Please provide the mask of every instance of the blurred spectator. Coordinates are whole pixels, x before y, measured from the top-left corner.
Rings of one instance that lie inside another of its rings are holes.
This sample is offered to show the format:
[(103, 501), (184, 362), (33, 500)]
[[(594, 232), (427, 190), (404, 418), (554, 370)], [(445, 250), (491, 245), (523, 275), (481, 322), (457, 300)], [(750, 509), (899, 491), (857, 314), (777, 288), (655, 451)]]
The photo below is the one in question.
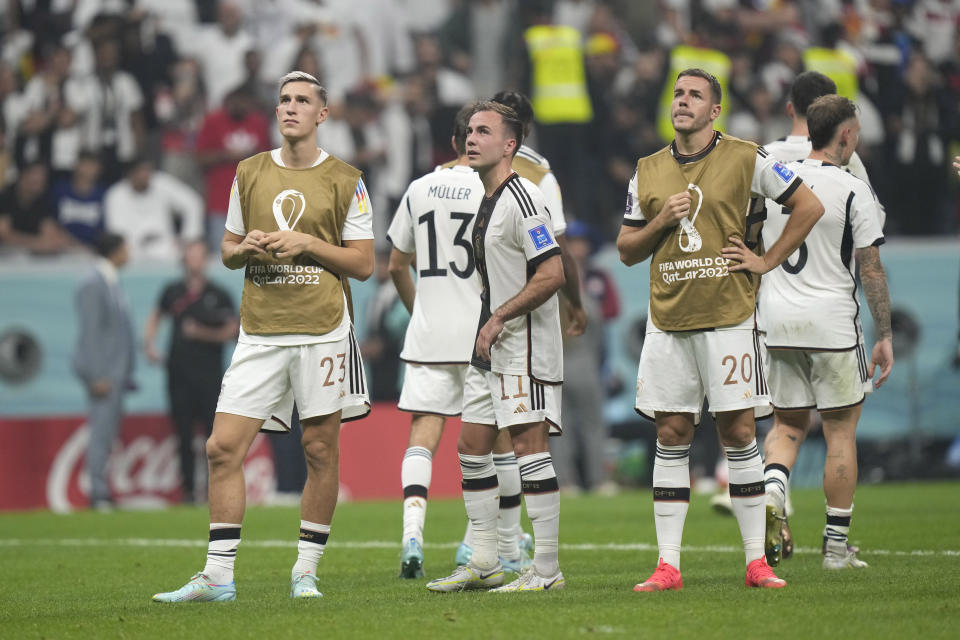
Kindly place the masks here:
[(890, 166), (888, 175), (897, 177), (891, 184), (877, 184), (882, 189), (881, 200), (887, 203), (889, 213), (888, 224), (892, 223), (895, 230), (906, 235), (941, 234), (947, 230), (947, 218), (943, 200), (946, 193), (948, 156), (947, 136), (955, 117), (956, 106), (948, 105), (946, 93), (938, 86), (935, 71), (923, 54), (914, 52), (904, 73), (898, 101), (887, 115), (887, 158)]
[(377, 288), (369, 303), (364, 315), (367, 328), (364, 339), (360, 346), (362, 357), (370, 373), (369, 392), (371, 401), (395, 401), (399, 399), (399, 390), (402, 384), (400, 373), (400, 354), (409, 319), (409, 315), (399, 296), (388, 271), (389, 252), (379, 251), (376, 257), (374, 274)]
[(203, 201), (192, 188), (170, 175), (155, 170), (152, 160), (141, 158), (132, 163), (125, 178), (108, 189), (105, 198), (105, 221), (107, 230), (121, 235), (126, 239), (131, 259), (135, 261), (146, 260), (172, 261), (179, 259), (181, 247), (189, 241), (203, 239)]
[(760, 144), (778, 138), (781, 132), (789, 128), (791, 122), (775, 112), (773, 98), (766, 84), (758, 82), (748, 92), (745, 108), (735, 112), (728, 119), (727, 130), (731, 135)]
[(128, 261), (126, 243), (118, 234), (105, 233), (96, 238), (96, 251), (99, 256), (91, 273), (80, 283), (76, 297), (78, 321), (77, 341), (73, 362), (74, 370), (87, 392), (90, 405), (87, 423), (90, 433), (86, 459), (86, 467), (90, 482), (90, 501), (93, 508), (100, 510), (110, 510), (112, 503), (107, 471), (109, 455), (119, 432), (123, 410), (123, 399), (126, 392), (133, 387), (132, 377), (135, 357), (135, 341), (127, 297), (120, 285), (118, 272)]
[(204, 188), (202, 177), (194, 152), (195, 138), (205, 116), (204, 96), (202, 91), (199, 65), (193, 59), (182, 59), (173, 66), (171, 77), (172, 84), (168, 90), (161, 90), (155, 98), (155, 112), (161, 127), (161, 145), (163, 152), (161, 169), (200, 191)]
[[(606, 391), (603, 372), (606, 338), (605, 323), (619, 312), (618, 303), (611, 279), (591, 267), (591, 257), (596, 247), (593, 229), (579, 220), (568, 224), (566, 234), (568, 251), (577, 264), (582, 277), (583, 292), (582, 301), (588, 317), (586, 331), (579, 337), (570, 337), (565, 331), (563, 350), (565, 372), (563, 394), (564, 437), (551, 440), (550, 447), (562, 489), (570, 491), (586, 490), (607, 493), (615, 491), (617, 487), (611, 482), (606, 452), (608, 434), (604, 414)], [(565, 321), (567, 314), (560, 314)]]
[(0, 194), (0, 243), (7, 247), (21, 248), (37, 254), (50, 254), (59, 252), (67, 248), (70, 244), (68, 237), (56, 222), (55, 213), (55, 205), (48, 189), (48, 170), (43, 164), (36, 162), (23, 166), (16, 182)]
[(428, 117), (433, 145), (434, 166), (455, 158), (449, 143), (449, 124), (464, 103), (474, 100), (477, 94), (471, 81), (463, 73), (446, 65), (448, 57), (444, 53), (437, 38), (430, 35), (423, 35), (416, 39), (416, 49), (419, 71), (418, 76), (424, 93), (431, 104)]
[(223, 236), (231, 188), (239, 161), (270, 148), (270, 142), (267, 119), (256, 108), (256, 101), (253, 95), (241, 90), (233, 90), (225, 98), (223, 107), (208, 113), (200, 129), (196, 142), (196, 158), (204, 173), (206, 198), (207, 240), (211, 248), (219, 248)]
[[(154, 133), (157, 129), (158, 120), (155, 112), (156, 96), (170, 85), (170, 70), (177, 58), (170, 35), (158, 30), (157, 20), (152, 15), (133, 12), (124, 24), (121, 35), (122, 68), (135, 78), (142, 93), (145, 97), (143, 111), (145, 124), (148, 133)], [(151, 149), (157, 145), (151, 143)]]
[(197, 60), (201, 67), (208, 109), (219, 108), (226, 93), (242, 84), (245, 78), (245, 70), (244, 57), (248, 50), (255, 48), (254, 39), (243, 29), (244, 13), (237, 0), (221, 0), (218, 9), (218, 21), (215, 25), (201, 26), (185, 45), (181, 53)]
[(100, 179), (101, 167), (99, 158), (91, 152), (81, 152), (77, 160), (72, 176), (61, 180), (54, 185), (53, 193), (59, 225), (77, 241), (87, 246), (92, 247), (96, 238), (104, 229), (104, 206), (105, 188)]
[[(520, 39), (519, 29), (522, 24), (515, 0), (470, 0), (457, 5), (439, 33), (444, 59), (458, 72), (468, 75), (472, 84), (472, 92), (479, 96), (490, 96), (515, 81), (510, 70), (517, 67), (518, 58), (522, 53), (517, 46)], [(444, 130), (449, 129), (449, 122), (453, 120), (454, 112), (443, 118)], [(449, 147), (445, 139), (444, 146)]]
[(191, 503), (196, 500), (194, 437), (198, 424), (202, 426), (204, 435), (209, 436), (211, 432), (224, 369), (224, 343), (236, 339), (239, 323), (231, 297), (225, 289), (209, 281), (206, 274), (209, 256), (206, 244), (196, 240), (185, 248), (183, 256), (184, 277), (165, 286), (146, 324), (143, 343), (146, 356), (153, 364), (165, 361), (156, 347), (156, 338), (161, 321), (167, 317), (172, 323), (172, 333), (166, 358), (167, 387), (170, 416), (178, 438), (183, 501)]
[(112, 183), (122, 175), (123, 165), (129, 162), (143, 149), (145, 132), (142, 110), (144, 102), (143, 95), (135, 79), (128, 73), (119, 69), (120, 44), (117, 40), (104, 37), (94, 42), (95, 70), (93, 74), (77, 77), (72, 76), (67, 80), (64, 90), (68, 105), (79, 117), (82, 147), (99, 153), (103, 164), (103, 172), (106, 182)]
[(69, 49), (59, 43), (46, 46), (42, 71), (31, 78), (17, 103), (16, 132), (14, 143), (14, 158), (18, 165), (39, 161), (52, 168), (54, 181), (69, 175), (76, 160), (80, 145), (79, 130), (76, 125), (76, 115), (66, 103), (64, 88), (70, 71), (71, 54)]

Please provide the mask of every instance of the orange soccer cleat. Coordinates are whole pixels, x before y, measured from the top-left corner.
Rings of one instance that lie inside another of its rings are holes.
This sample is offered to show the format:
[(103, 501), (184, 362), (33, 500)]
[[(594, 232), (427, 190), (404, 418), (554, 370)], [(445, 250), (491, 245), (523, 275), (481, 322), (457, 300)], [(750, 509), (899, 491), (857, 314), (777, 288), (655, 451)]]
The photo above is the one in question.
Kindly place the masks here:
[(649, 592), (669, 590), (678, 590), (682, 589), (682, 579), (680, 571), (673, 566), (665, 562), (660, 557), (657, 569), (654, 572), (645, 582), (635, 585), (634, 592)]

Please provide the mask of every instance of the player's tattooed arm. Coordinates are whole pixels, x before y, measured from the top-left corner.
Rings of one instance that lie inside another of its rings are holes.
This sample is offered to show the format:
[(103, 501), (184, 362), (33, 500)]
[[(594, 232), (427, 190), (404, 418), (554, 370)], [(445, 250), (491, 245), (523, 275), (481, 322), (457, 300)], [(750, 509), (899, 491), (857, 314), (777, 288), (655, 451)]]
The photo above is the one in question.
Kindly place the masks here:
[(563, 307), (568, 315), (567, 321), (567, 334), (571, 336), (578, 336), (584, 333), (587, 323), (587, 315), (582, 303), (580, 288), (580, 276), (577, 264), (573, 257), (569, 254), (565, 236), (560, 235), (555, 238), (561, 251), (561, 258), (565, 282), (561, 290), (568, 304)]
[(617, 239), (617, 246), (621, 260), (625, 265), (630, 266), (644, 261), (651, 255), (661, 240), (664, 232), (674, 227), (689, 214), (692, 201), (692, 194), (686, 190), (672, 195), (666, 200), (662, 209), (655, 217), (642, 227), (623, 225)]
[(874, 384), (878, 389), (889, 377), (894, 361), (893, 355), (891, 319), (889, 294), (885, 271), (879, 257), (879, 248), (874, 246), (857, 249), (856, 256), (859, 264), (861, 281), (867, 302), (876, 327), (877, 341), (872, 352), (869, 373), (872, 379), (877, 364), (881, 366), (881, 374)]
[(485, 360), (490, 361), (490, 347), (495, 343), (503, 329), (505, 322), (512, 319), (526, 314), (540, 306), (564, 285), (564, 275), (560, 255), (554, 255), (538, 264), (533, 275), (519, 292), (494, 311), (491, 317), (479, 331), (476, 343), (477, 353)]

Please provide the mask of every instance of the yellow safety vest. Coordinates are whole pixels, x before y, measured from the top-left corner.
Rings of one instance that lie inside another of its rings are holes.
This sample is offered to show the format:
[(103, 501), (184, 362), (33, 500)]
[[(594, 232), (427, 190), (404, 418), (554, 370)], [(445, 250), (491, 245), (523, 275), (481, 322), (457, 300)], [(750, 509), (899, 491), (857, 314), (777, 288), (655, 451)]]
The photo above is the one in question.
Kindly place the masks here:
[(690, 68), (699, 68), (716, 76), (722, 88), (721, 113), (713, 126), (720, 131), (725, 131), (725, 115), (729, 108), (728, 86), (731, 64), (729, 57), (720, 51), (683, 45), (675, 47), (671, 52), (670, 68), (661, 98), (658, 119), (658, 133), (665, 142), (673, 141), (675, 135), (671, 118), (671, 108), (675, 83), (679, 73)]
[(569, 123), (584, 123), (592, 120), (593, 112), (587, 88), (583, 51), (580, 33), (575, 28), (561, 25), (538, 25), (526, 29), (524, 36), (531, 60), (532, 72), (532, 104), (536, 120), (544, 124)]
[(843, 50), (818, 47), (812, 47), (805, 50), (803, 54), (803, 60), (806, 69), (820, 72), (827, 76), (834, 81), (837, 87), (837, 94), (854, 101), (859, 93), (856, 69), (856, 61), (851, 54)]

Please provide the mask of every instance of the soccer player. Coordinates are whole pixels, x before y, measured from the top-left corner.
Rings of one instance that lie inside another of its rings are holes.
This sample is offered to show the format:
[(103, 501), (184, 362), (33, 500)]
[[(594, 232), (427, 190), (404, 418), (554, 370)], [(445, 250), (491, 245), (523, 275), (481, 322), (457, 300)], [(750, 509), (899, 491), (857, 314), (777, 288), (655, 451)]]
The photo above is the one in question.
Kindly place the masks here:
[(518, 461), (527, 510), (534, 528), (535, 548), (533, 564), (512, 582), (497, 591), (547, 591), (565, 587), (558, 561), (559, 503), (558, 485), (547, 443), (549, 431), (560, 432), (560, 398), (562, 379), (562, 351), (557, 293), (564, 281), (562, 263), (543, 196), (537, 187), (511, 170), (511, 162), (523, 138), (523, 126), (513, 109), (494, 102), (479, 103), (469, 121), (466, 146), (469, 165), (479, 172), (485, 195), (475, 219), (472, 241), (476, 268), (482, 282), (481, 311), (473, 357), (465, 381), (462, 429), (458, 443), (466, 509), (473, 530), (474, 544), (471, 560), (447, 577), (431, 581), (426, 587), (434, 591), (456, 591), (496, 587), (503, 584), (503, 570), (497, 555), (498, 481), (492, 456), (499, 428), (510, 430)]
[[(458, 163), (415, 180), (407, 189), (387, 233), (393, 245), (389, 267), (400, 297), (411, 314), (401, 357), (406, 363), (399, 408), (412, 413), (409, 443), (402, 462), (401, 477), (403, 488), (403, 544), (400, 578), (423, 577), (423, 532), (433, 459), (439, 445), (447, 416), (459, 416), (463, 405), (464, 382), (472, 354), (480, 311), (481, 282), (476, 275), (472, 244), (473, 221), (483, 198), (483, 185), (475, 171), (467, 165), (466, 147), (467, 127), (475, 105), (469, 103), (456, 115), (452, 143), (458, 155)], [(498, 551), (503, 567), (517, 573), (529, 566), (530, 558), (518, 548), (521, 498), (520, 476), (511, 441), (507, 436), (503, 451), (495, 451), (494, 458), (500, 489)], [(418, 256), (416, 283), (409, 269)]]
[(360, 172), (315, 146), (317, 128), (327, 117), (326, 91), (313, 76), (296, 70), (280, 79), (276, 114), (283, 146), (240, 162), (234, 182), (222, 246), (222, 260), (229, 269), (246, 269), (241, 306), (241, 330), (236, 351), (224, 377), (212, 434), (208, 440), (210, 532), (206, 566), (181, 589), (153, 596), (158, 603), (235, 600), (234, 565), (245, 507), (243, 460), (260, 428), (289, 424), (294, 400), (300, 413), (308, 475), (302, 497), (297, 560), (291, 574), (291, 598), (320, 598), (315, 571), (327, 541), (338, 492), (338, 455), (340, 422), (365, 416), (370, 411), (366, 385), (348, 306), (348, 278), (367, 279), (373, 271), (372, 211)]
[[(807, 159), (789, 165), (817, 195), (827, 210), (789, 260), (763, 275), (758, 300), (759, 312), (766, 330), (767, 367), (775, 422), (766, 442), (767, 528), (765, 550), (769, 564), (778, 564), (780, 557), (786, 483), (810, 424), (810, 409), (815, 407), (820, 414), (827, 447), (823, 486), (826, 497), (826, 525), (823, 536), (824, 569), (866, 567), (847, 544), (857, 473), (855, 432), (864, 400), (877, 366), (882, 367), (875, 384), (878, 389), (887, 379), (894, 363), (888, 287), (878, 248), (884, 241), (882, 230), (883, 210), (869, 186), (843, 169), (858, 143), (860, 126), (854, 105), (848, 98), (828, 94), (814, 101), (808, 111), (808, 125), (813, 149)], [(860, 320), (854, 257), (859, 265), (860, 277), (878, 336), (868, 364)], [(762, 232), (764, 244), (775, 242), (792, 212), (774, 204)], [(723, 255), (746, 264), (756, 264), (760, 259), (736, 239)]]
[(721, 110), (721, 88), (715, 76), (699, 69), (686, 69), (677, 76), (671, 110), (675, 139), (668, 147), (639, 161), (628, 191), (626, 213), (617, 243), (622, 261), (629, 267), (650, 257), (650, 317), (638, 369), (636, 409), (656, 421), (657, 445), (653, 475), (654, 511), (660, 558), (658, 567), (648, 579), (634, 587), (635, 592), (682, 588), (679, 565), (682, 530), (689, 502), (689, 451), (700, 406), (707, 395), (730, 468), (730, 490), (745, 549), (747, 586), (771, 588), (785, 587), (785, 582), (775, 576), (764, 559), (764, 500), (763, 465), (755, 438), (754, 412), (769, 406), (759, 355), (754, 315), (757, 278), (721, 258), (721, 250), (733, 237), (753, 242), (755, 217), (748, 216), (752, 194), (767, 196), (788, 206), (793, 212), (779, 240), (767, 249), (766, 264), (772, 269), (794, 251), (824, 210), (821, 204), (796, 175), (756, 145), (720, 134), (712, 127)]
[[(587, 320), (581, 298), (578, 266), (567, 250), (565, 233), (566, 225), (560, 188), (547, 160), (526, 144), (521, 144), (511, 163), (511, 168), (520, 176), (535, 184), (542, 192), (553, 227), (554, 235), (561, 252), (565, 281), (562, 291), (564, 298), (561, 308), (567, 313), (567, 333), (572, 336), (583, 335)], [(502, 430), (498, 435), (494, 450), (494, 458), (501, 494), (501, 509), (498, 527), (502, 561), (506, 570), (523, 569), (528, 562), (526, 553), (531, 543), (530, 537), (520, 529), (520, 476), (508, 430)], [(524, 140), (529, 136), (534, 115), (530, 100), (521, 93), (513, 91), (500, 91), (491, 100), (514, 110), (522, 122)], [(468, 523), (463, 541), (457, 549), (456, 560), (458, 565), (466, 564), (472, 555), (473, 535)], [(519, 558), (520, 566), (512, 559)]]
[[(792, 121), (792, 129), (787, 137), (765, 144), (764, 148), (774, 157), (782, 163), (787, 163), (805, 159), (810, 153), (812, 148), (808, 129), (807, 109), (820, 96), (836, 94), (837, 89), (834, 81), (827, 76), (817, 71), (807, 71), (798, 75), (791, 86), (787, 111)], [(780, 511), (782, 545), (780, 545), (780, 555), (784, 558), (789, 558), (792, 554), (794, 544), (787, 517), (792, 513), (789, 489), (789, 478), (784, 483), (786, 497), (784, 509)], [(858, 154), (854, 150), (843, 168), (869, 185), (871, 184), (865, 168)], [(731, 499), (728, 493), (715, 495), (711, 502), (717, 508), (732, 511)], [(769, 459), (765, 473), (766, 480), (769, 484)], [(759, 314), (762, 332), (763, 315)], [(768, 554), (768, 561), (775, 565), (771, 560), (772, 556)], [(777, 203), (766, 203), (774, 208)]]

